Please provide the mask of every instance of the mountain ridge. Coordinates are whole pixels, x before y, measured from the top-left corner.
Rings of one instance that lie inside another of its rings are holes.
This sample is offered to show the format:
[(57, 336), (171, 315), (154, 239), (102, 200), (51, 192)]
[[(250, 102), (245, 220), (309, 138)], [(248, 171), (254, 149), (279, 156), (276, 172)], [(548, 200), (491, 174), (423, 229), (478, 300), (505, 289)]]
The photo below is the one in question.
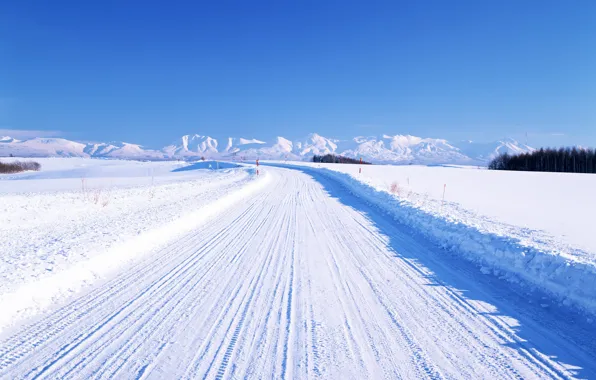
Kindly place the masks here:
[(278, 160), (309, 160), (314, 155), (335, 154), (355, 158), (360, 158), (376, 163), (419, 164), (483, 164), (496, 155), (503, 153), (518, 153), (531, 151), (535, 149), (509, 138), (489, 143), (477, 143), (466, 141), (452, 143), (444, 139), (426, 138), (409, 135), (393, 135), (359, 136), (344, 140), (324, 137), (316, 133), (311, 133), (302, 139), (290, 140), (281, 136), (268, 141), (253, 138), (231, 137), (221, 141), (206, 135), (194, 134), (185, 135), (160, 149), (150, 149), (138, 144), (122, 142), (105, 142), (88, 143), (69, 140), (62, 138), (36, 138), (20, 140), (5, 136), (0, 139), (0, 157), (12, 156), (27, 157), (87, 157), (156, 160), (213, 158), (222, 159), (237, 159), (252, 160), (256, 158)]

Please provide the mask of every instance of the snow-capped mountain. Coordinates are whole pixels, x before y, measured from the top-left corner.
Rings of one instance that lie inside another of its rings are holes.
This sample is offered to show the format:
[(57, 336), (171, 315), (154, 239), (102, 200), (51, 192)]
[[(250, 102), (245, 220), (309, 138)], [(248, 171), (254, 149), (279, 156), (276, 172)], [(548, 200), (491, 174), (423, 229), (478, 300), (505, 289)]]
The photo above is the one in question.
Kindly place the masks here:
[(125, 158), (136, 158), (140, 159), (147, 158), (147, 159), (154, 158), (162, 158), (163, 154), (162, 152), (146, 149), (139, 145), (120, 142), (116, 142), (112, 143), (89, 143), (84, 149), (84, 153), (91, 157), (102, 157)]
[(259, 146), (266, 144), (266, 142), (255, 139), (235, 138), (229, 137), (227, 145), (224, 152), (233, 155), (243, 150), (252, 148), (257, 150)]
[(169, 157), (182, 157), (208, 155), (218, 153), (218, 141), (208, 136), (204, 136), (195, 134), (193, 135), (186, 135), (182, 136), (179, 142), (163, 148), (163, 150)]
[(89, 156), (94, 157), (105, 157), (127, 159), (146, 159), (150, 160), (159, 159), (164, 159), (164, 153), (156, 150), (146, 149), (141, 145), (122, 142), (108, 144), (104, 149)]
[(146, 149), (139, 145), (121, 142), (107, 143), (83, 143), (60, 138), (36, 138), (20, 141), (9, 137), (5, 137), (0, 140), (0, 157), (4, 157), (12, 155), (16, 157), (103, 157), (133, 159), (165, 159), (164, 152)]
[[(246, 144), (239, 147), (233, 152), (232, 157), (238, 157), (244, 160), (252, 160), (257, 158), (266, 159), (280, 159), (301, 160), (302, 157), (294, 154), (293, 151), (294, 143), (286, 138), (280, 137), (276, 137), (272, 142), (268, 143), (262, 142), (258, 144)], [(227, 153), (223, 152), (222, 156), (225, 157)]]
[(510, 139), (489, 143), (460, 142), (453, 144), (444, 139), (424, 138), (408, 135), (361, 136), (346, 140), (332, 139), (313, 133), (304, 138), (293, 141), (280, 136), (268, 142), (252, 138), (229, 138), (220, 144), (217, 139), (208, 136), (196, 134), (183, 136), (170, 145), (158, 150), (148, 149), (140, 145), (122, 142), (102, 143), (84, 143), (58, 138), (37, 138), (20, 141), (7, 136), (0, 139), (0, 156), (35, 157), (51, 156), (70, 157), (97, 157), (158, 160), (167, 159), (194, 159), (202, 157), (208, 158), (252, 160), (257, 158), (279, 160), (310, 160), (313, 155), (336, 154), (381, 163), (446, 164), (450, 163), (465, 164), (481, 164), (500, 153), (517, 153), (530, 151), (534, 149)]
[(336, 152), (338, 147), (337, 144), (340, 141), (326, 138), (315, 133), (311, 133), (304, 140), (296, 141), (293, 145), (293, 153), (297, 155), (302, 157), (307, 156), (318, 155), (322, 155)]
[(435, 163), (471, 163), (471, 158), (463, 154), (455, 147), (451, 145), (445, 140), (439, 139), (423, 138), (407, 135), (397, 135), (395, 136), (384, 135), (377, 137), (356, 137), (350, 143), (340, 144), (348, 149), (340, 149), (342, 156), (358, 157), (375, 162), (424, 163), (422, 164)]
[(59, 138), (37, 138), (21, 141), (8, 137), (4, 137), (0, 142), (0, 156), (7, 156), (11, 154), (15, 156), (40, 157), (51, 156), (74, 157), (83, 157), (88, 155), (84, 151), (87, 145), (86, 144)]
[(520, 143), (513, 139), (508, 138), (489, 143), (479, 143), (471, 141), (463, 141), (456, 144), (455, 145), (462, 153), (471, 158), (480, 161), (487, 161), (501, 154), (507, 153), (510, 154), (516, 154), (533, 151), (535, 149), (525, 144)]
[(7, 136), (4, 136), (0, 138), (0, 143), (6, 143), (17, 142), (20, 140), (17, 140), (11, 137)]

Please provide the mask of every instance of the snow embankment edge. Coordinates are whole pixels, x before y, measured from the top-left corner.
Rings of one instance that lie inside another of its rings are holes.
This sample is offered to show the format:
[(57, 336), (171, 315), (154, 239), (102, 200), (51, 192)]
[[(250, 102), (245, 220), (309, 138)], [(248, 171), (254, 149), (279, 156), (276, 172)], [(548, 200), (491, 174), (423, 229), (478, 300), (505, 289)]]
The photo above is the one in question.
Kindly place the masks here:
[(391, 194), (360, 181), (348, 174), (323, 168), (314, 168), (292, 165), (283, 165), (284, 167), (301, 170), (308, 173), (313, 171), (337, 182), (350, 192), (400, 223), (410, 228), (444, 250), (451, 252), (477, 265), (484, 274), (491, 274), (515, 283), (533, 288), (548, 293), (564, 306), (569, 306), (588, 314), (596, 314), (596, 265), (572, 260), (556, 251), (549, 252), (526, 246), (514, 238), (486, 233), (471, 226), (444, 219), (419, 209), (406, 202), (400, 200)]
[(236, 191), (231, 192), (200, 208), (182, 216), (161, 226), (144, 232), (133, 238), (111, 247), (104, 252), (87, 260), (79, 262), (64, 270), (35, 282), (28, 283), (20, 287), (13, 292), (0, 295), (0, 331), (18, 321), (35, 315), (92, 283), (113, 273), (122, 267), (165, 245), (206, 222), (224, 211), (255, 194), (269, 182), (269, 175), (266, 171), (257, 177), (254, 169), (247, 169), (252, 174), (251, 179)]

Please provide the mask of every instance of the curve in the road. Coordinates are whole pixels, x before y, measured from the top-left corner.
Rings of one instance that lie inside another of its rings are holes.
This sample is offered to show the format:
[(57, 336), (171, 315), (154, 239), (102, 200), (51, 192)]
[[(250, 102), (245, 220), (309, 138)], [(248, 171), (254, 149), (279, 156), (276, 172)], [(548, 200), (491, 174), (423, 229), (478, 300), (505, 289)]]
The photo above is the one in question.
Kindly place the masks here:
[(351, 194), (334, 181), (312, 169), (265, 168), (271, 178), (269, 187), (240, 206), (225, 211), (217, 218), (131, 268), (43, 318), (0, 336), (0, 377), (7, 378), (349, 378), (554, 378), (587, 377), (596, 375), (596, 352), (592, 332), (528, 303), (515, 289), (446, 254)]

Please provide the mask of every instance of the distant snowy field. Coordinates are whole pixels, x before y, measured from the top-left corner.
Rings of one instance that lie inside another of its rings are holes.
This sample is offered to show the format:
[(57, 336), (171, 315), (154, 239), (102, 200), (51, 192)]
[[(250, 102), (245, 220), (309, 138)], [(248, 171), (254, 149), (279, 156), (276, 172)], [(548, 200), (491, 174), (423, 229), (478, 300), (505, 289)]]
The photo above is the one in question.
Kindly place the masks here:
[[(491, 171), (477, 167), (463, 166), (420, 166), (362, 165), (362, 173), (358, 173), (360, 165), (339, 164), (285, 163), (279, 161), (270, 163), (314, 168), (323, 174), (344, 184), (346, 188), (394, 217), (396, 221), (412, 228), (413, 233), (422, 234), (438, 245), (478, 264), (482, 272), (542, 289), (552, 294), (564, 304), (573, 304), (590, 313), (596, 313), (596, 243), (593, 218), (596, 213), (596, 203), (593, 199), (593, 191), (596, 187), (596, 175), (584, 174), (542, 173)], [(445, 202), (441, 201), (445, 189)]]
[[(255, 176), (254, 167), (225, 163), (146, 162), (81, 158), (37, 158), (42, 165), (42, 171), (0, 176), (0, 329), (25, 316), (36, 314), (40, 310), (123, 267), (230, 208), (267, 184), (268, 175)], [(320, 164), (278, 161), (277, 164), (314, 168), (342, 183), (351, 191), (391, 215), (399, 222), (412, 228), (412, 233), (423, 234), (436, 244), (479, 264), (480, 270), (513, 281), (524, 280), (557, 296), (562, 302), (574, 304), (596, 314), (596, 247), (592, 219), (596, 212), (593, 191), (596, 187), (596, 175), (488, 171), (476, 167), (454, 166), (419, 166), (363, 165), (361, 174), (358, 165)]]
[(69, 294), (124, 265), (138, 256), (167, 242), (241, 199), (244, 194), (257, 184), (252, 169), (229, 164), (169, 162), (145, 162), (75, 158), (36, 158), (42, 166), (42, 171), (0, 176), (0, 305), (0, 329), (16, 317), (32, 314), (52, 304), (53, 300)]
[[(42, 166), (42, 170), (38, 172), (29, 172), (7, 175), (0, 174), (0, 194), (36, 192), (46, 192), (72, 190), (81, 190), (83, 179), (88, 187), (95, 188), (107, 188), (157, 185), (180, 182), (196, 179), (203, 174), (188, 170), (179, 170), (190, 164), (180, 161), (159, 161), (149, 162), (109, 159), (69, 158), (2, 158), (1, 162), (22, 161), (32, 161), (39, 162)], [(203, 168), (207, 169), (210, 163), (206, 163)]]
[[(488, 220), (509, 225), (517, 229), (532, 230), (541, 235), (548, 234), (560, 242), (596, 254), (596, 239), (593, 235), (594, 231), (593, 215), (596, 215), (596, 202), (593, 197), (596, 187), (596, 175), (586, 174), (491, 171), (473, 166), (363, 165), (361, 175), (359, 171), (360, 165), (338, 164), (320, 164), (306, 163), (306, 165), (326, 168), (348, 174), (380, 190), (390, 192), (392, 183), (397, 184), (399, 198), (409, 202), (429, 212), (454, 218), (461, 217), (461, 222), (473, 224), (484, 223)], [(445, 186), (445, 204), (441, 211), (441, 202)]]

